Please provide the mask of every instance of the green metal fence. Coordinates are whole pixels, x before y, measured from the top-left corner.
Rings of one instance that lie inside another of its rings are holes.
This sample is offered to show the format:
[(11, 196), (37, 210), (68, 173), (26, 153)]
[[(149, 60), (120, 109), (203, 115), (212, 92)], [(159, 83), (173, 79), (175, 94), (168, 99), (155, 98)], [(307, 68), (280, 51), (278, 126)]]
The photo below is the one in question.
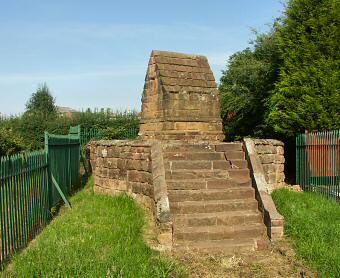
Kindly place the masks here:
[[(69, 205), (67, 197), (72, 191), (78, 187), (80, 175), (80, 164), (81, 146), (83, 146), (91, 140), (103, 138), (103, 132), (98, 129), (80, 129), (80, 125), (75, 127), (71, 127), (68, 135), (56, 135), (45, 132), (45, 148), (44, 150), (4, 157), (0, 157), (0, 238), (0, 267), (14, 253), (18, 250), (24, 247), (45, 227), (52, 217), (51, 210), (55, 206), (62, 201)], [(115, 131), (110, 137), (112, 139), (132, 139), (137, 137), (139, 129), (133, 128), (128, 129), (124, 128)]]
[(68, 135), (54, 135), (46, 132), (45, 135), (45, 150), (47, 154), (49, 167), (50, 183), (53, 185), (56, 181), (57, 185), (51, 186), (50, 199), (51, 206), (54, 206), (62, 200), (62, 196), (59, 191), (58, 184), (63, 194), (65, 195), (69, 195), (73, 189), (77, 188), (79, 184), (80, 172), (80, 139), (79, 134), (71, 133)]
[(97, 140), (106, 138), (109, 139), (115, 139), (120, 140), (129, 139), (133, 139), (137, 138), (139, 130), (139, 128), (135, 127), (128, 127), (130, 128), (122, 127), (124, 128), (119, 128), (110, 130), (110, 131), (94, 128), (88, 129), (90, 128), (81, 128), (81, 130), (79, 130), (80, 134), (80, 141), (82, 146), (86, 145), (86, 144), (92, 140)]
[(15, 251), (25, 246), (46, 225), (50, 218), (49, 189), (48, 166), (46, 153), (42, 150), (25, 154), (14, 155), (10, 157), (2, 157), (0, 160), (0, 205), (1, 227), (1, 247), (0, 262), (2, 262)]
[(101, 139), (102, 138), (102, 134), (101, 130), (94, 128), (90, 129), (86, 128), (81, 128), (80, 133), (80, 141), (82, 146), (86, 145), (89, 141), (97, 139)]
[(29, 241), (34, 238), (49, 221), (51, 218), (51, 209), (62, 200), (66, 203), (69, 204), (66, 198), (79, 184), (80, 153), (80, 134), (74, 130), (79, 130), (79, 127), (70, 128), (70, 135), (56, 135), (45, 133), (45, 150), (38, 151), (10, 156), (0, 158), (0, 221), (1, 225), (0, 230), (1, 235), (0, 248), (0, 263), (1, 265), (16, 251), (26, 246)]
[(297, 135), (296, 140), (296, 177), (297, 183), (301, 185), (304, 190), (309, 191), (318, 192), (329, 198), (340, 200), (340, 130), (334, 130), (336, 131), (320, 132), (315, 132), (300, 134)]

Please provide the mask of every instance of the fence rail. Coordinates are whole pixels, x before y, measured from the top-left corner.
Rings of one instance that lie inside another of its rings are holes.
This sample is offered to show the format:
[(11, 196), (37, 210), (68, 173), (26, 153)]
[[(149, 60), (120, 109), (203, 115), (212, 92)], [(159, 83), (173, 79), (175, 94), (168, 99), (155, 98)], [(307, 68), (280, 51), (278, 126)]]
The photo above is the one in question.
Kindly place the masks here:
[(296, 140), (296, 171), (297, 183), (301, 185), (304, 190), (309, 191), (318, 192), (325, 196), (333, 199), (340, 200), (340, 130), (335, 130), (335, 131), (306, 133), (297, 135)]

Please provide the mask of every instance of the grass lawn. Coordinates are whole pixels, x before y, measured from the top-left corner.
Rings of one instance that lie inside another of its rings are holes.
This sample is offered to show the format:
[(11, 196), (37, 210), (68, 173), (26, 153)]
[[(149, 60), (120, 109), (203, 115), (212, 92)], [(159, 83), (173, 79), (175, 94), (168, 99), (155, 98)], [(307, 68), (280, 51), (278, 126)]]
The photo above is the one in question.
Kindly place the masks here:
[(321, 196), (314, 193), (300, 193), (289, 191), (286, 189), (275, 190), (272, 195), (278, 210), (285, 217), (285, 232), (292, 240), (297, 252), (308, 264), (316, 269), (322, 277), (340, 277), (340, 204), (333, 201), (328, 200)]
[(25, 250), (15, 256), (7, 269), (1, 276), (10, 277), (128, 277), (179, 277), (186, 276), (183, 268), (167, 258), (161, 257), (157, 252), (150, 249), (143, 240), (144, 215), (142, 209), (130, 198), (126, 196), (111, 197), (92, 193), (91, 187), (93, 183), (91, 179), (86, 188), (71, 198), (72, 209), (63, 208), (61, 212)]

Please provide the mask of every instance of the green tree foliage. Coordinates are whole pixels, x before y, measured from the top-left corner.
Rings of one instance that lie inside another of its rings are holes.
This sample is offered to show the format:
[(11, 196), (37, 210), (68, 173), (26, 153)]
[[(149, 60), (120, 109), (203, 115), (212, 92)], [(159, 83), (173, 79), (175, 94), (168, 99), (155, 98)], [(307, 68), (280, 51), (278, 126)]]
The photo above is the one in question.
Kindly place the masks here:
[(306, 129), (318, 131), (336, 129), (340, 129), (340, 7), (340, 0), (290, 0), (285, 11), (285, 15), (277, 29), (278, 47), (283, 59), (283, 65), (280, 69), (280, 80), (276, 86), (276, 93), (273, 97), (271, 111), (267, 122), (278, 132), (287, 136), (293, 136), (297, 132), (302, 132)]
[(253, 49), (248, 48), (242, 51), (236, 53), (229, 58), (227, 68), (223, 73), (219, 89), (221, 94), (222, 114), (226, 136), (228, 140), (238, 139), (249, 135), (254, 136), (264, 136), (271, 132), (270, 128), (265, 123), (265, 119), (268, 113), (269, 109), (268, 105), (274, 89), (274, 84), (278, 77), (279, 68), (281, 64), (276, 41), (276, 33), (273, 31), (267, 34), (257, 34)]
[(57, 108), (55, 104), (55, 100), (52, 96), (49, 89), (46, 84), (45, 82), (43, 85), (39, 86), (36, 92), (32, 94), (31, 98), (29, 100), (26, 104), (26, 110), (25, 114), (38, 114), (46, 120), (50, 118), (51, 117), (56, 117), (57, 115)]
[(2, 126), (0, 126), (0, 156), (11, 155), (19, 152), (24, 149), (24, 145), (22, 140), (12, 129), (8, 129)]
[(52, 96), (46, 84), (44, 84), (39, 87), (35, 93), (34, 92), (26, 105), (26, 110), (21, 119), (20, 124), (18, 130), (22, 137), (25, 145), (28, 150), (33, 150), (42, 148), (44, 144), (44, 131), (48, 129), (49, 123), (55, 121), (57, 118), (57, 109), (55, 104), (55, 100)]

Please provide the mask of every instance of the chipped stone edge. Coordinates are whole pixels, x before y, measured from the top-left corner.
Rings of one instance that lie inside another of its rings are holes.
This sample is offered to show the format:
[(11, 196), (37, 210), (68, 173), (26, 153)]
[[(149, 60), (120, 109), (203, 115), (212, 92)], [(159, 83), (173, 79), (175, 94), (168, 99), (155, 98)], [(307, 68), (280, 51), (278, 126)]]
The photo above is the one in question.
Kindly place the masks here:
[(256, 193), (256, 198), (259, 204), (259, 208), (262, 213), (264, 223), (267, 228), (267, 233), (268, 237), (272, 240), (276, 240), (282, 238), (284, 233), (284, 218), (277, 210), (271, 196), (269, 192), (269, 187), (266, 181), (264, 171), (255, 147), (254, 139), (248, 138), (244, 138), (243, 140), (245, 148), (247, 160), (250, 167), (251, 175), (253, 183)]
[(159, 227), (159, 231), (158, 240), (160, 244), (160, 250), (172, 250), (172, 222), (170, 210), (170, 206), (168, 196), (163, 157), (163, 153), (162, 146), (160, 142), (155, 140), (151, 144), (151, 159), (152, 175), (154, 192), (155, 210), (156, 219), (157, 219)]

